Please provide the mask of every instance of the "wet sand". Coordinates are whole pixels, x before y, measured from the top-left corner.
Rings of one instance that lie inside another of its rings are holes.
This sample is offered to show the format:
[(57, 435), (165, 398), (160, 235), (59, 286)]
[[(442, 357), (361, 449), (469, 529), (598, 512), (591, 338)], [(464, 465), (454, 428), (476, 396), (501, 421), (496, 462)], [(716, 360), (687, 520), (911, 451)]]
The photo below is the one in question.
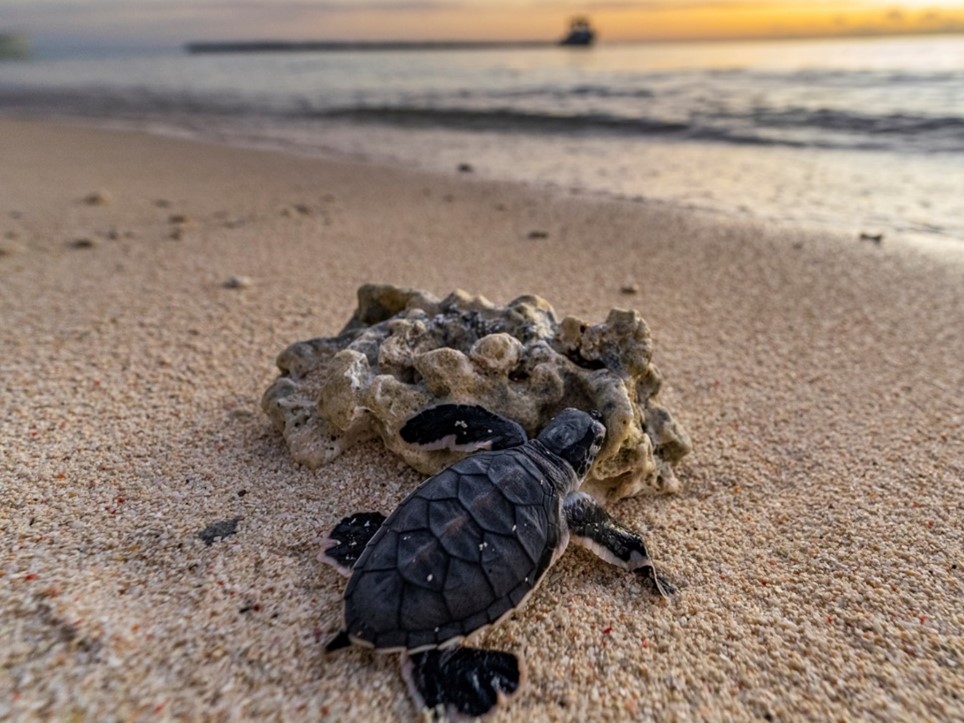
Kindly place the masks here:
[[(636, 307), (651, 325), (665, 382), (661, 398), (694, 439), (695, 451), (679, 467), (680, 495), (621, 501), (611, 513), (645, 531), (652, 553), (681, 590), (671, 605), (654, 599), (639, 582), (578, 549), (569, 550), (525, 609), (478, 642), (525, 654), (529, 685), (496, 720), (950, 719), (964, 717), (964, 572), (964, 249), (922, 250), (893, 238), (876, 243), (749, 224), (649, 204), (579, 197), (458, 175), (446, 176), (37, 122), (0, 121), (0, 666), (0, 719), (413, 719), (395, 657), (351, 651), (325, 657), (321, 646), (338, 627), (343, 579), (316, 560), (317, 541), (345, 512), (390, 508), (420, 481), (374, 442), (356, 447), (327, 468), (298, 468), (259, 408), (260, 395), (275, 376), (274, 356), (292, 341), (336, 333), (353, 310), (355, 288), (369, 280), (418, 287), (443, 295), (459, 287), (502, 303), (524, 293), (542, 294), (560, 312), (600, 321), (611, 307)], [(203, 539), (209, 525), (233, 520), (234, 535)]]

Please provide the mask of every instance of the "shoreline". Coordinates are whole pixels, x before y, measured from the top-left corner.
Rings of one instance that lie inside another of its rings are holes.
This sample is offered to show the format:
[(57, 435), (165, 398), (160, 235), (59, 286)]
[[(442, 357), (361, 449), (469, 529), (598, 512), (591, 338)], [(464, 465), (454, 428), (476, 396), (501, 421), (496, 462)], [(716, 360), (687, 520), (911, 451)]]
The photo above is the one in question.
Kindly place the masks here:
[[(947, 229), (927, 231), (891, 228), (887, 223), (859, 223), (856, 218), (846, 219), (839, 209), (821, 209), (809, 206), (795, 216), (775, 216), (769, 201), (758, 205), (715, 199), (701, 191), (688, 196), (683, 177), (672, 182), (678, 187), (672, 193), (641, 194), (634, 191), (587, 185), (576, 177), (546, 178), (533, 171), (528, 173), (510, 172), (507, 165), (511, 149), (494, 165), (476, 157), (483, 151), (476, 133), (462, 129), (405, 128), (379, 124), (365, 125), (362, 131), (337, 122), (328, 124), (320, 139), (307, 130), (277, 124), (272, 134), (257, 124), (253, 130), (235, 118), (222, 125), (214, 119), (202, 129), (184, 119), (99, 118), (68, 114), (40, 114), (33, 112), (7, 112), (0, 115), (0, 120), (16, 123), (52, 123), (66, 126), (132, 133), (236, 149), (278, 153), (298, 158), (351, 163), (455, 179), (467, 176), (489, 183), (516, 185), (533, 191), (644, 205), (674, 212), (706, 216), (709, 223), (715, 220), (771, 227), (772, 233), (800, 233), (816, 237), (838, 237), (844, 244), (881, 235), (886, 243), (911, 247), (949, 259), (964, 259), (964, 237), (956, 238)], [(686, 160), (683, 165), (696, 167), (705, 153), (718, 166), (727, 153), (743, 153), (739, 148), (717, 148), (687, 141), (671, 141), (653, 144), (648, 151), (648, 161), (658, 166), (667, 164), (675, 155)], [(410, 143), (415, 148), (433, 148), (437, 157), (426, 163), (421, 153), (396, 154), (398, 143)], [(774, 151), (778, 154), (768, 164), (779, 163), (780, 155), (790, 149), (759, 147), (757, 153)], [(471, 169), (466, 173), (459, 169), (464, 165)]]
[[(635, 582), (580, 550), (568, 550), (525, 609), (480, 638), (480, 645), (525, 653), (529, 685), (495, 720), (688, 720), (858, 717), (950, 719), (964, 714), (957, 687), (964, 641), (960, 528), (964, 368), (964, 270), (959, 255), (718, 218), (666, 207), (573, 195), (458, 174), (444, 175), (50, 123), (0, 121), (0, 244), (0, 367), (3, 545), (12, 555), (0, 570), (0, 667), (0, 717), (307, 717), (335, 720), (415, 717), (393, 656), (323, 655), (320, 647), (337, 626), (342, 580), (316, 560), (317, 542), (344, 513), (389, 508), (420, 481), (375, 443), (365, 443), (317, 471), (296, 466), (257, 403), (275, 376), (274, 356), (293, 341), (336, 333), (353, 310), (356, 286), (373, 280), (426, 289), (440, 296), (460, 287), (502, 303), (527, 292), (542, 295), (562, 314), (600, 322), (611, 307), (636, 307), (651, 326), (664, 383), (660, 398), (692, 436), (696, 450), (676, 468), (684, 489), (678, 496), (630, 499), (612, 507), (615, 517), (644, 531), (652, 554), (681, 589), (675, 604), (658, 604)], [(199, 536), (210, 524), (237, 519), (235, 535), (209, 544)]]

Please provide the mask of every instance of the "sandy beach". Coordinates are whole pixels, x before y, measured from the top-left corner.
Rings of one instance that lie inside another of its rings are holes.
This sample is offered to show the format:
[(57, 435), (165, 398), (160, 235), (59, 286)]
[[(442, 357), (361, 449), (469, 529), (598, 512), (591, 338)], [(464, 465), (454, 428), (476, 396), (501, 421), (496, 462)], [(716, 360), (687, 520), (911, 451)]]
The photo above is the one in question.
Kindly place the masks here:
[[(0, 120), (0, 713), (3, 720), (410, 720), (416, 717), (393, 657), (353, 650), (325, 657), (322, 644), (338, 629), (343, 579), (316, 560), (319, 538), (350, 511), (390, 508), (421, 480), (373, 441), (352, 449), (332, 464), (312, 471), (295, 464), (258, 403), (277, 372), (273, 360), (290, 342), (336, 333), (353, 312), (358, 285), (376, 282), (423, 288), (442, 297), (458, 287), (502, 303), (528, 292), (548, 298), (558, 312), (601, 322), (612, 307), (636, 307), (651, 326), (665, 383), (660, 397), (693, 438), (695, 450), (678, 468), (680, 494), (620, 501), (610, 512), (644, 531), (655, 558), (681, 589), (673, 603), (657, 601), (639, 582), (578, 549), (568, 551), (524, 610), (482, 637), (479, 644), (524, 653), (529, 685), (495, 720), (948, 720), (964, 718), (964, 248), (922, 249), (887, 236), (880, 245), (845, 234), (812, 234), (675, 210), (670, 206), (578, 196), (455, 174), (449, 176), (50, 123)], [(235, 534), (215, 541), (199, 533), (225, 520), (236, 520)]]

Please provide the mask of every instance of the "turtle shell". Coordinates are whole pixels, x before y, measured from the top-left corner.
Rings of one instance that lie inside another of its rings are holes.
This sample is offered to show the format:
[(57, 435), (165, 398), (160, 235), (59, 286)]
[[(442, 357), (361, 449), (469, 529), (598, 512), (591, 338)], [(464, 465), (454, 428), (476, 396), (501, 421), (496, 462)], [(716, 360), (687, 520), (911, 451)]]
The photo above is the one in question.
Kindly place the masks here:
[(421, 649), (435, 647), (495, 622), (522, 601), (545, 573), (566, 536), (561, 521), (561, 497), (553, 480), (561, 474), (557, 465), (529, 445), (504, 450), (478, 453), (464, 459), (422, 483), (385, 521), (356, 563), (345, 594), (345, 630), (354, 641), (383, 649)]

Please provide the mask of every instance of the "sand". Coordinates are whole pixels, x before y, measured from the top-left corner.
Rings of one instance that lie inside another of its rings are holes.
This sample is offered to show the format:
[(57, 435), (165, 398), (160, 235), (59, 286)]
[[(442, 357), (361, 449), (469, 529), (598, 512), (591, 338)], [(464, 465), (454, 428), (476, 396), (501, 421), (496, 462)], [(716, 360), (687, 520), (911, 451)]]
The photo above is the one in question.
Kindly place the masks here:
[[(697, 449), (679, 466), (682, 494), (619, 502), (612, 514), (645, 531), (654, 556), (681, 589), (675, 603), (660, 603), (633, 579), (582, 550), (570, 549), (523, 612), (483, 636), (481, 644), (525, 653), (529, 685), (496, 720), (944, 720), (964, 718), (964, 449), (964, 246), (940, 250), (747, 224), (652, 204), (575, 196), (483, 180), (472, 174), (433, 176), (397, 169), (40, 122), (1, 121), (0, 143), (0, 719), (162, 720), (167, 719), (411, 720), (415, 717), (393, 657), (350, 651), (325, 657), (321, 645), (338, 627), (343, 579), (316, 560), (317, 539), (348, 511), (392, 508), (420, 479), (371, 442), (318, 470), (297, 467), (259, 407), (259, 397), (275, 375), (274, 356), (292, 341), (336, 332), (354, 309), (354, 289), (367, 280), (422, 287), (441, 295), (460, 287), (502, 303), (524, 292), (544, 295), (560, 313), (601, 320), (611, 306), (637, 307), (651, 325), (665, 382), (662, 399), (689, 431)], [(220, 539), (201, 531), (233, 519), (235, 533)]]

